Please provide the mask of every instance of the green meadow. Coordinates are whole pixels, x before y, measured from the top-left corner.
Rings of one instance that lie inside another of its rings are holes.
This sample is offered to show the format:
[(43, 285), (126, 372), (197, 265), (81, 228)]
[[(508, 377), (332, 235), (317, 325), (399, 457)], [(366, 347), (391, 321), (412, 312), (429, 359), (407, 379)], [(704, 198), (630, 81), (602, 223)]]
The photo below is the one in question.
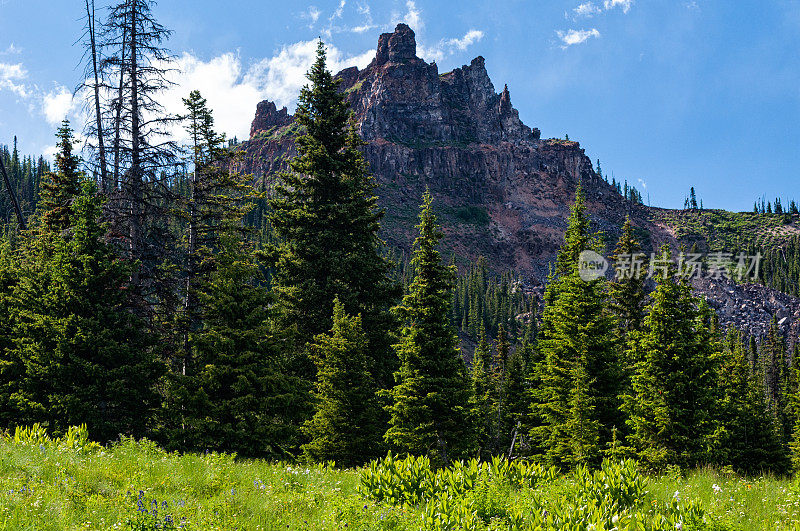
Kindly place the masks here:
[(242, 460), (227, 454), (169, 454), (148, 441), (125, 440), (105, 447), (89, 442), (84, 431), (77, 429), (54, 441), (41, 430), (26, 430), (0, 440), (0, 530), (59, 530), (63, 529), (312, 530), (578, 529), (582, 530), (641, 529), (800, 529), (800, 496), (794, 481), (769, 476), (746, 478), (710, 468), (684, 472), (674, 468), (659, 477), (642, 474), (634, 462), (606, 462), (601, 470), (592, 471), (582, 468), (566, 475), (533, 463), (502, 461), (457, 463), (437, 472), (424, 458), (385, 458), (360, 469), (339, 470), (334, 464), (306, 464)]

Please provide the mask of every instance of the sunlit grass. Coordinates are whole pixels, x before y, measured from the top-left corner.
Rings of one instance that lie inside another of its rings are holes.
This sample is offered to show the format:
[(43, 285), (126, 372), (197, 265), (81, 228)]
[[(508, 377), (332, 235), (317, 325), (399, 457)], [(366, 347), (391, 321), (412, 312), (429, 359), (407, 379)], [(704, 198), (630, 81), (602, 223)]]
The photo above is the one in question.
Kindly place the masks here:
[[(304, 465), (237, 460), (225, 454), (181, 455), (165, 453), (151, 443), (126, 441), (111, 447), (87, 453), (50, 446), (22, 445), (0, 441), (0, 530), (118, 529), (273, 530), (396, 529), (421, 530), (424, 507), (388, 507), (360, 497), (356, 490), (360, 478), (356, 470), (341, 471), (324, 465)], [(703, 468), (683, 476), (676, 474), (650, 479), (647, 488), (654, 503), (670, 502), (677, 490), (681, 499), (700, 503), (714, 529), (795, 529), (800, 527), (800, 499), (791, 480), (767, 476), (748, 479)], [(499, 489), (500, 503), (525, 510), (544, 504), (543, 500), (556, 500), (572, 487), (561, 478), (551, 484), (540, 484), (533, 489)], [(488, 529), (507, 529), (493, 524)]]

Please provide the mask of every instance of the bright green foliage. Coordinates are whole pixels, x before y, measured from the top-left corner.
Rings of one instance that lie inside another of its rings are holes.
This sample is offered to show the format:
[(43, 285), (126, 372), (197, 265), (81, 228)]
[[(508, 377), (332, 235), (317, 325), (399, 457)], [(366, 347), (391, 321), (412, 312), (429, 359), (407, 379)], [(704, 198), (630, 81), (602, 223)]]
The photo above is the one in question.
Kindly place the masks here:
[[(671, 271), (668, 276), (657, 275), (657, 287), (641, 332), (631, 333), (632, 358), (637, 360), (632, 380), (632, 391), (623, 398), (631, 432), (629, 439), (638, 452), (639, 457), (649, 466), (659, 469), (669, 464), (690, 467), (706, 461), (711, 457), (708, 451), (715, 428), (713, 420), (715, 393), (716, 359), (715, 350), (698, 304), (688, 285)], [(666, 246), (661, 251), (668, 254), (669, 250)]]
[(359, 493), (376, 501), (399, 506), (414, 506), (434, 498), (461, 496), (479, 487), (482, 479), (495, 478), (506, 481), (514, 488), (532, 488), (541, 483), (554, 481), (558, 476), (558, 471), (554, 467), (546, 468), (541, 465), (524, 461), (509, 461), (498, 457), (484, 462), (473, 458), (466, 462), (460, 461), (443, 468), (435, 468), (429, 459), (423, 456), (418, 457), (410, 456), (401, 459), (389, 452), (386, 457), (372, 462), (360, 471)]
[(721, 455), (716, 456), (715, 460), (722, 464), (731, 464), (738, 470), (750, 474), (756, 474), (768, 470), (779, 472), (785, 471), (787, 465), (784, 452), (779, 438), (774, 417), (770, 413), (762, 378), (758, 373), (751, 373), (741, 336), (731, 330), (728, 335), (721, 356), (718, 379), (720, 387), (720, 394), (716, 409), (722, 429), (717, 447)]
[(436, 246), (442, 235), (436, 223), (430, 192), (426, 192), (420, 216), (419, 233), (414, 246), (413, 263), (416, 273), (409, 291), (397, 311), (404, 324), (396, 347), (401, 366), (395, 375), (396, 385), (391, 392), (393, 402), (387, 409), (391, 416), (390, 427), (385, 436), (388, 441), (404, 452), (428, 456), (440, 464), (465, 456), (473, 450), (473, 429), (469, 406), (470, 388), (465, 365), (459, 351), (457, 337), (449, 319), (450, 300), (455, 270), (443, 264)]
[[(563, 482), (556, 481), (558, 470), (520, 461), (510, 462), (494, 458), (491, 463), (473, 460), (434, 471), (428, 459), (410, 457), (400, 460), (390, 454), (384, 459), (373, 463), (361, 471), (358, 489), (361, 494), (380, 503), (406, 510), (417, 506), (423, 508), (423, 528), (433, 530), (476, 530), (497, 529), (528, 530), (639, 529), (647, 531), (671, 531), (677, 529), (716, 529), (707, 524), (705, 511), (696, 503), (681, 501), (679, 493), (668, 502), (656, 502), (648, 493), (648, 481), (640, 474), (634, 461), (615, 462), (604, 461), (600, 470), (592, 472), (582, 465)], [(533, 497), (514, 495), (521, 489), (523, 493), (536, 492)]]
[[(306, 133), (296, 139), (298, 156), (290, 162), (290, 172), (283, 174), (270, 199), (270, 220), (279, 241), (276, 251), (275, 279), (283, 326), (296, 328), (296, 348), (300, 349), (316, 335), (330, 330), (334, 299), (337, 295), (349, 314), (361, 314), (364, 328), (369, 337), (371, 369), (379, 384), (387, 386), (396, 367), (388, 331), (394, 326), (390, 309), (399, 293), (397, 286), (387, 278), (392, 266), (382, 255), (383, 242), (378, 238), (379, 224), (383, 212), (378, 209), (374, 193), (376, 185), (359, 148), (363, 144), (350, 120), (351, 113), (335, 79), (327, 68), (325, 50), (320, 42), (315, 62), (307, 75), (311, 85), (302, 88), (295, 119)], [(307, 357), (299, 355), (297, 371), (306, 377), (313, 377), (313, 367)]]
[(46, 174), (41, 186), (41, 198), (40, 207), (42, 211), (42, 222), (47, 229), (53, 231), (62, 231), (70, 227), (73, 212), (72, 203), (80, 192), (82, 175), (78, 168), (81, 160), (73, 154), (73, 140), (72, 131), (68, 120), (64, 120), (56, 135), (59, 140), (57, 145), (58, 151), (55, 158), (56, 172)]
[(541, 425), (535, 428), (532, 434), (543, 448), (549, 462), (558, 466), (572, 466), (583, 463), (599, 463), (600, 449), (611, 440), (614, 427), (623, 424), (619, 414), (617, 394), (620, 388), (620, 374), (614, 338), (614, 320), (606, 304), (603, 278), (585, 282), (578, 274), (578, 256), (582, 250), (591, 249), (596, 245), (596, 236), (589, 233), (589, 222), (586, 216), (583, 194), (579, 186), (573, 206), (564, 245), (557, 258), (556, 272), (562, 276), (551, 279), (545, 294), (545, 305), (538, 344), (543, 357), (538, 374), (542, 387), (534, 397), (534, 415), (541, 419)]
[(381, 446), (382, 428), (380, 410), (377, 402), (375, 385), (368, 368), (368, 339), (362, 328), (360, 316), (351, 317), (346, 314), (343, 305), (336, 299), (334, 304), (333, 327), (329, 334), (317, 336), (311, 346), (312, 357), (317, 367), (316, 398), (316, 411), (313, 418), (307, 422), (304, 431), (310, 440), (303, 448), (305, 455), (317, 462), (334, 461), (339, 465), (348, 467), (362, 464), (377, 455)]
[(71, 227), (68, 235), (44, 232), (27, 242), (19, 269), (19, 280), (12, 292), (12, 307), (16, 317), (13, 332), (14, 346), (8, 356), (25, 368), (10, 399), (17, 412), (16, 423), (40, 422), (57, 434), (64, 433), (70, 425), (86, 424), (95, 437), (102, 441), (114, 439), (120, 434), (142, 436), (156, 401), (153, 388), (162, 368), (152, 357), (150, 341), (144, 331), (143, 323), (126, 308), (126, 285), (131, 273), (130, 266), (120, 261), (105, 240), (106, 228), (100, 222), (102, 203), (92, 182), (85, 182), (81, 193), (71, 206)]
[[(215, 529), (331, 529), (331, 522), (345, 529), (411, 531), (434, 529), (523, 530), (607, 529), (684, 530), (761, 530), (792, 529), (800, 516), (791, 479), (773, 477), (743, 478), (706, 468), (677, 475), (646, 477), (630, 463), (609, 462), (596, 472), (581, 469), (562, 477), (554, 470), (520, 460), (457, 463), (436, 472), (427, 460), (414, 458), (415, 472), (409, 473), (412, 459), (393, 458), (393, 467), (384, 459), (360, 470), (339, 470), (323, 464), (298, 465), (260, 460), (237, 460), (227, 454), (168, 454), (149, 441), (124, 440), (95, 450), (81, 443), (83, 430), (73, 429), (71, 443), (64, 438), (57, 444), (40, 430), (27, 429), (24, 437), (0, 436), (0, 504), (5, 510), (4, 523), (11, 529), (26, 529), (35, 521), (37, 531), (74, 529), (181, 529), (188, 531)], [(406, 502), (414, 493), (420, 502)]]

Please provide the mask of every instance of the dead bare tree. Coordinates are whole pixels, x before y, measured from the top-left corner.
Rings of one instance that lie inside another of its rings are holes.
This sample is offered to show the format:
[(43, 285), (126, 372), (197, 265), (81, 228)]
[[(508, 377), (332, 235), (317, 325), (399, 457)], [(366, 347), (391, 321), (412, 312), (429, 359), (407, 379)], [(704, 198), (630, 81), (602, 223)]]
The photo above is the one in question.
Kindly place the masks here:
[(88, 90), (87, 104), (94, 113), (94, 119), (86, 123), (87, 136), (97, 140), (98, 160), (96, 171), (100, 176), (100, 188), (104, 193), (108, 193), (110, 188), (106, 155), (103, 121), (103, 116), (101, 110), (101, 90), (106, 86), (101, 83), (100, 74), (97, 41), (95, 6), (94, 0), (85, 0), (86, 14), (86, 29), (84, 35), (85, 54), (88, 58), (84, 74), (84, 80), (76, 91)]
[(10, 200), (12, 203), (16, 213), (19, 225), (22, 230), (26, 230), (26, 222), (15, 194), (1, 157), (0, 158), (0, 172), (2, 172), (3, 179), (9, 195)]
[(120, 197), (114, 212), (117, 221), (123, 221), (129, 254), (132, 259), (142, 260), (147, 218), (157, 212), (148, 212), (165, 206), (164, 195), (170, 192), (163, 182), (175, 168), (177, 147), (170, 137), (169, 126), (178, 119), (167, 114), (158, 100), (159, 95), (171, 85), (168, 76), (172, 70), (173, 58), (163, 45), (171, 32), (158, 23), (152, 12), (155, 2), (151, 0), (124, 0), (110, 7), (108, 17), (103, 27), (101, 46), (104, 52), (103, 68), (107, 79), (118, 79), (114, 86), (109, 86), (109, 93), (114, 94), (104, 105), (112, 133), (113, 167), (114, 182)]

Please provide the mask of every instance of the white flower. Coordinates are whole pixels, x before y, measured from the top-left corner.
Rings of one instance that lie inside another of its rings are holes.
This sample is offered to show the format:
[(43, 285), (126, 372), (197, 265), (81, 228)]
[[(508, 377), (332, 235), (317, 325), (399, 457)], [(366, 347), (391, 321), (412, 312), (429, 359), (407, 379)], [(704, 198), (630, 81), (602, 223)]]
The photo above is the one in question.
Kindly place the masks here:
[(712, 486), (712, 490), (716, 493), (714, 494), (719, 494), (721, 491), (722, 490), (720, 486), (716, 484), (713, 484)]
[(682, 524), (683, 523), (679, 522), (675, 524), (675, 528), (679, 530), (683, 529), (682, 528)]
[(676, 490), (674, 494), (673, 493), (673, 497), (676, 501), (680, 502), (681, 500), (679, 491)]

